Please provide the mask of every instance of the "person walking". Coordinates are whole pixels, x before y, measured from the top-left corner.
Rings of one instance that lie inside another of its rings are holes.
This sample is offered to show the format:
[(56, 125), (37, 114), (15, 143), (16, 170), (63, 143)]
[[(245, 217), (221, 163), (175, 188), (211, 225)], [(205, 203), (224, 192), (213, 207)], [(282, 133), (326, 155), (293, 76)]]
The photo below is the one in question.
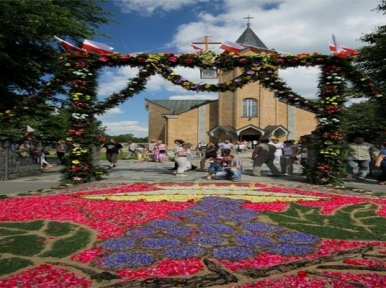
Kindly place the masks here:
[(293, 173), (293, 165), (298, 154), (298, 149), (297, 145), (294, 145), (294, 141), (290, 140), (286, 140), (285, 142), (284, 140), (283, 150), (283, 154), (280, 160), (281, 171), (282, 175), (292, 175)]
[(47, 161), (46, 157), (49, 153), (46, 149), (42, 148), (44, 149), (41, 149), (40, 154), (39, 161), (41, 165), (41, 168), (52, 168), (52, 165)]
[(155, 147), (154, 145), (153, 153), (155, 162), (159, 162), (161, 163), (167, 160), (168, 158), (166, 153), (167, 151), (167, 146), (160, 140), (159, 139), (156, 143)]
[(283, 143), (279, 142), (279, 140), (277, 139), (272, 139), (270, 144), (274, 145), (276, 148), (276, 150), (274, 156), (275, 156), (274, 160), (274, 164), (280, 164), (280, 160), (282, 155), (282, 149), (284, 148)]
[(268, 139), (261, 139), (260, 144), (257, 145), (254, 150), (251, 158), (253, 161), (253, 176), (260, 177), (261, 175), (261, 165), (266, 164), (270, 170), (272, 174), (272, 176), (281, 176), (280, 171), (278, 170), (274, 164), (275, 154), (275, 153), (277, 149), (273, 144), (270, 144)]
[(359, 180), (365, 180), (368, 172), (370, 163), (372, 159), (376, 159), (378, 157), (379, 151), (373, 144), (368, 143), (364, 141), (364, 137), (360, 136), (356, 136), (353, 140), (353, 142), (349, 144), (349, 148), (347, 160), (347, 178), (353, 178), (354, 174), (353, 170), (358, 167), (358, 172), (355, 177)]
[(150, 161), (155, 161), (154, 154), (154, 148), (156, 144), (157, 140), (155, 139), (151, 139), (148, 145), (148, 157)]
[(66, 148), (65, 141), (63, 140), (59, 140), (57, 144), (56, 151), (57, 158), (58, 158), (60, 162), (59, 161), (58, 165), (64, 165), (66, 161), (65, 160), (65, 155), (67, 147)]
[(232, 151), (233, 149), (234, 151), (234, 146), (231, 142), (230, 144), (230, 140), (226, 139), (228, 140), (223, 140), (225, 141), (219, 144), (221, 152), (221, 156), (223, 157), (227, 155), (230, 155)]
[(378, 184), (381, 185), (385, 185), (386, 183), (386, 150), (384, 147), (379, 153), (375, 161), (374, 166), (382, 169), (382, 174), (377, 177)]
[(116, 143), (116, 140), (113, 138), (111, 138), (109, 142), (110, 143), (105, 143), (101, 148), (101, 150), (105, 149), (106, 151), (106, 158), (110, 163), (109, 167), (110, 169), (116, 167), (118, 158), (118, 154), (122, 154), (123, 152), (123, 147), (120, 143)]

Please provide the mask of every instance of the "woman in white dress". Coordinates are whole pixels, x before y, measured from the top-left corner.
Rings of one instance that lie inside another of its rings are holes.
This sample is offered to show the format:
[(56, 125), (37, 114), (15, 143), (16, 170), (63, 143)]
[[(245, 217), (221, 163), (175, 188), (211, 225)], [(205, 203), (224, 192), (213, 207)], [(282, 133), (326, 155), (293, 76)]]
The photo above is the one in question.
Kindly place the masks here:
[(270, 144), (274, 145), (276, 148), (275, 156), (274, 160), (274, 164), (280, 164), (280, 160), (282, 155), (283, 143), (279, 142), (279, 140), (277, 139), (272, 139)]

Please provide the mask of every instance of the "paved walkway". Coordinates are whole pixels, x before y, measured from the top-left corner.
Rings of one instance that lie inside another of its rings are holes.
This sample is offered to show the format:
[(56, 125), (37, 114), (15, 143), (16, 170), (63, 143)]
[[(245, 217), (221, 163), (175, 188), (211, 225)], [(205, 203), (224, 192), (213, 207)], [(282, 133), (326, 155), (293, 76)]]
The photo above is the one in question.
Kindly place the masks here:
[[(153, 162), (137, 164), (135, 160), (118, 160), (118, 166), (110, 171), (110, 175), (100, 182), (107, 183), (121, 184), (139, 182), (176, 183), (186, 182), (197, 183), (206, 183), (210, 182), (217, 183), (222, 183), (231, 182), (224, 180), (206, 180), (207, 173), (199, 171), (187, 171), (188, 177), (177, 177), (168, 169), (174, 166), (174, 162), (157, 163)], [(0, 182), (0, 195), (20, 193), (51, 188), (59, 185), (60, 181), (60, 165), (46, 171), (40, 176), (36, 176), (26, 177)], [(301, 165), (295, 165), (295, 175), (279, 177), (269, 177), (270, 172), (267, 166), (263, 165), (262, 170), (262, 177), (258, 177), (252, 176), (252, 162), (250, 159), (250, 153), (236, 155), (244, 164), (245, 172), (240, 183), (254, 183), (258, 182), (276, 185), (291, 187), (302, 185), (305, 188), (312, 189), (312, 185), (307, 184), (305, 177), (301, 175)], [(386, 186), (377, 185), (376, 180), (371, 178), (366, 181), (362, 181), (345, 179), (344, 185), (349, 188), (353, 188), (369, 190), (377, 192), (386, 192)], [(191, 162), (197, 166), (200, 158), (194, 158)], [(108, 165), (107, 161), (101, 161), (101, 165)], [(96, 184), (85, 184), (91, 186)]]

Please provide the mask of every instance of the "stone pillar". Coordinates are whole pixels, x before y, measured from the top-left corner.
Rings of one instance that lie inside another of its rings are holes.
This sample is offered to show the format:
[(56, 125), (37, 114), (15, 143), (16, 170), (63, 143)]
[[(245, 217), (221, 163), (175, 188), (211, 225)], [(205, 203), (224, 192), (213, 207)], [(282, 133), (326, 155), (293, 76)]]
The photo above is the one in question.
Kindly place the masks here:
[(295, 106), (287, 105), (288, 118), (287, 121), (288, 121), (287, 130), (289, 131), (288, 138), (288, 139), (292, 140), (296, 140), (297, 135), (296, 134), (296, 108)]
[(203, 105), (198, 108), (198, 121), (197, 125), (198, 125), (197, 133), (198, 133), (197, 137), (198, 142), (202, 140), (204, 140), (206, 141), (207, 136), (206, 129), (207, 115), (206, 111), (207, 105)]

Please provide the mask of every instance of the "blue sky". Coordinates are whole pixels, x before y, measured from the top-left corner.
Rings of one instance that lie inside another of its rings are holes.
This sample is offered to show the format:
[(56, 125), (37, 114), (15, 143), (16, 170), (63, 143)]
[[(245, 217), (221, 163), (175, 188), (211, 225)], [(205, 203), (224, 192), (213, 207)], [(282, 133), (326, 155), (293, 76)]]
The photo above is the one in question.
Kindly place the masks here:
[[(96, 36), (93, 40), (107, 44), (117, 52), (133, 54), (140, 52), (151, 53), (165, 52), (182, 53), (190, 53), (194, 52), (189, 42), (202, 41), (204, 36), (210, 36), (211, 41), (222, 42), (226, 40), (235, 42), (246, 28), (247, 20), (242, 18), (249, 16), (254, 18), (250, 20), (251, 28), (269, 48), (273, 48), (280, 52), (290, 53), (317, 52), (329, 55), (328, 42), (334, 33), (340, 44), (352, 48), (360, 48), (363, 44), (359, 40), (362, 34), (371, 32), (376, 26), (385, 24), (383, 15), (372, 10), (379, 4), (381, 0), (280, 0), (129, 0), (111, 1), (103, 5), (106, 11), (112, 12), (118, 24), (113, 23), (100, 27), (99, 32), (110, 35), (111, 39)], [(148, 114), (145, 108), (145, 98), (153, 100), (170, 99), (217, 99), (217, 94), (213, 93), (198, 94), (186, 91), (156, 76), (150, 80), (146, 90), (100, 117), (108, 135), (115, 135), (131, 133), (138, 137), (148, 136)], [(318, 69), (314, 68), (280, 70), (280, 74), (295, 91), (309, 98), (315, 98)], [(102, 99), (123, 88), (129, 78), (135, 76), (137, 69), (128, 67), (118, 69), (107, 68), (102, 71), (99, 81), (99, 98)], [(180, 68), (175, 70), (192, 81), (201, 82), (198, 70)], [(211, 45), (210, 50), (220, 53), (219, 45)]]

